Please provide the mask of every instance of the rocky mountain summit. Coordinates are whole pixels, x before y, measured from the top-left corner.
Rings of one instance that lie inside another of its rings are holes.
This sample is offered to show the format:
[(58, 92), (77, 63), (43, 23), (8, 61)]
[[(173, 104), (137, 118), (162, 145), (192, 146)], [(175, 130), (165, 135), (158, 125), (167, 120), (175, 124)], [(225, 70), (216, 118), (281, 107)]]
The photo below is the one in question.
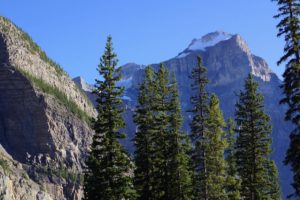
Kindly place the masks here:
[(88, 146), (91, 141), (92, 131), (88, 123), (90, 117), (96, 117), (96, 111), (86, 95), (55, 62), (48, 58), (38, 45), (34, 43), (28, 35), (7, 19), (0, 17), (0, 144), (4, 148), (0, 148), (0, 190), (1, 199), (59, 199), (81, 199), (82, 195), (81, 187), (82, 175), (82, 169)]

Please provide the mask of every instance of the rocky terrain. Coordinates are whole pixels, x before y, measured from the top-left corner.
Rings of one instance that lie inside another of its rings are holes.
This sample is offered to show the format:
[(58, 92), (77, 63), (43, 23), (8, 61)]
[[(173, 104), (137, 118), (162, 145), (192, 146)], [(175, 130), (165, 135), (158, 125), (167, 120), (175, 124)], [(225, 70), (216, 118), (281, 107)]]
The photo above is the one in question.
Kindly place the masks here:
[[(0, 144), (4, 147), (1, 149), (0, 166), (0, 196), (7, 200), (16, 199), (81, 199), (82, 195), (81, 187), (82, 175), (82, 169), (88, 146), (91, 141), (92, 131), (88, 123), (90, 118), (96, 116), (96, 112), (92, 104), (85, 94), (56, 63), (49, 59), (46, 55), (31, 39), (28, 35), (4, 17), (0, 17)], [(14, 173), (4, 173), (4, 168)]]

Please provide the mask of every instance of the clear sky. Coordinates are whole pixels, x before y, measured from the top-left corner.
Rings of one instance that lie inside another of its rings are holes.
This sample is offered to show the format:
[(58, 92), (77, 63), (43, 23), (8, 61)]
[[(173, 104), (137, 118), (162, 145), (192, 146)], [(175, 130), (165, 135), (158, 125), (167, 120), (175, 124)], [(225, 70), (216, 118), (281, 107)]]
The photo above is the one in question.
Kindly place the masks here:
[(0, 15), (7, 17), (32, 36), (35, 41), (42, 47), (51, 58), (57, 62), (73, 77), (80, 75), (84, 77), (88, 82), (93, 83), (98, 76), (96, 69), (100, 57), (103, 52), (107, 35), (112, 34), (115, 49), (119, 57), (120, 65), (130, 62), (141, 64), (157, 63), (173, 57), (186, 48), (193, 38), (199, 38), (207, 33), (218, 30), (235, 34), (239, 33), (247, 42), (253, 54), (263, 57), (268, 63), (272, 70), (281, 75), (285, 66), (277, 67), (276, 62), (281, 55), (284, 44), (283, 39), (276, 38), (276, 27), (277, 21), (271, 17), (277, 12), (277, 5), (269, 0), (84, 0), (0, 0)]

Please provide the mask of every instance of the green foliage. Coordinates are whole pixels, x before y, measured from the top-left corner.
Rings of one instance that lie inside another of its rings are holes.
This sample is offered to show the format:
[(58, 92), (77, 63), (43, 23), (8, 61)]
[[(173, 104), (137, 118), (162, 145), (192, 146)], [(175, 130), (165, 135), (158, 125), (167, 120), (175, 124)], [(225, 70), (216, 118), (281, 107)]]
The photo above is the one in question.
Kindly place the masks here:
[(139, 104), (135, 112), (134, 120), (137, 125), (137, 132), (134, 140), (136, 145), (135, 158), (136, 167), (135, 174), (135, 185), (140, 199), (146, 200), (149, 199), (163, 199), (186, 200), (191, 199), (191, 172), (189, 168), (189, 158), (187, 154), (190, 146), (189, 141), (186, 134), (180, 131), (182, 120), (177, 85), (174, 75), (172, 81), (170, 81), (169, 74), (165, 67), (161, 64), (157, 72), (150, 67), (146, 67), (144, 80), (139, 89)]
[(134, 121), (137, 125), (137, 131), (135, 135), (134, 141), (136, 149), (134, 153), (135, 157), (135, 163), (136, 167), (134, 173), (135, 175), (134, 180), (134, 184), (138, 194), (138, 199), (148, 200), (153, 199), (156, 195), (153, 190), (153, 185), (155, 185), (153, 164), (152, 162), (153, 158), (152, 154), (155, 148), (153, 145), (152, 140), (154, 132), (152, 125), (154, 124), (154, 120), (152, 100), (154, 95), (153, 85), (154, 79), (154, 70), (150, 67), (146, 67), (145, 72), (144, 80), (139, 89), (138, 104), (134, 114)]
[(191, 99), (191, 103), (193, 107), (191, 111), (193, 115), (192, 121), (190, 125), (191, 132), (190, 135), (193, 149), (191, 154), (192, 164), (194, 171), (193, 179), (194, 193), (194, 197), (197, 199), (203, 199), (207, 200), (209, 191), (208, 190), (208, 185), (207, 174), (206, 174), (208, 170), (207, 165), (207, 157), (208, 145), (206, 142), (207, 138), (207, 134), (209, 110), (209, 106), (208, 93), (206, 90), (206, 86), (208, 82), (207, 76), (207, 72), (206, 68), (202, 65), (202, 61), (201, 57), (198, 57), (198, 65), (193, 69), (191, 77), (193, 83), (191, 86), (193, 93)]
[(237, 172), (236, 164), (235, 151), (236, 140), (235, 125), (234, 120), (230, 118), (227, 123), (227, 129), (225, 137), (227, 141), (227, 147), (225, 151), (227, 168), (226, 191), (229, 199), (232, 200), (237, 200), (241, 199), (240, 194), (241, 182)]
[(258, 87), (258, 83), (256, 83), (251, 75), (249, 75), (245, 82), (245, 91), (241, 91), (239, 95), (239, 99), (236, 105), (236, 113), (235, 113), (237, 125), (237, 130), (238, 135), (236, 143), (236, 165), (238, 173), (241, 178), (241, 196), (245, 199), (256, 200), (273, 199), (271, 200), (281, 199), (279, 188), (277, 170), (274, 164), (270, 159), (271, 147), (271, 140), (270, 136), (271, 132), (270, 120), (269, 116), (265, 114), (263, 103), (263, 96), (257, 92)]
[[(299, 163), (300, 157), (300, 134), (292, 133), (290, 136), (290, 141), (291, 139), (290, 146), (287, 152), (286, 157), (285, 163), (291, 165), (294, 172), (294, 181), (292, 185), (295, 189), (295, 195), (299, 197), (300, 197), (300, 161)], [(291, 196), (293, 196), (292, 194)]]
[(300, 31), (299, 21), (300, 11), (300, 4), (299, 0), (272, 0), (277, 2), (278, 6), (278, 14), (273, 17), (277, 19), (281, 19), (277, 26), (278, 30), (278, 37), (283, 36), (285, 41), (284, 51), (283, 55), (277, 63), (280, 64), (286, 62), (286, 68), (283, 77), (284, 79), (282, 87), (284, 89), (285, 97), (280, 102), (288, 105), (288, 109), (286, 113), (286, 120), (290, 120), (296, 127), (290, 135), (291, 143), (290, 141), (290, 146), (287, 152), (285, 163), (290, 164), (294, 173), (294, 181), (293, 186), (295, 189), (295, 196), (300, 197), (300, 151), (300, 97), (300, 51), (299, 47)]
[(10, 168), (8, 163), (7, 160), (5, 160), (1, 158), (0, 159), (0, 166), (3, 170), (6, 176), (7, 175), (10, 173)]
[(168, 179), (170, 187), (169, 191), (170, 196), (169, 199), (176, 200), (187, 200), (192, 199), (192, 171), (190, 168), (190, 159), (188, 155), (191, 149), (190, 141), (186, 133), (181, 131), (182, 124), (182, 120), (178, 89), (177, 88), (177, 82), (174, 73), (169, 91), (171, 95), (170, 99), (169, 108), (170, 115), (169, 118), (169, 135), (168, 139), (169, 143), (168, 158), (169, 156), (168, 167), (169, 177)]
[(98, 117), (93, 123), (93, 128), (95, 132), (88, 158), (86, 162), (87, 167), (85, 172), (84, 187), (84, 199), (108, 199), (112, 200), (129, 199), (135, 199), (135, 192), (133, 188), (132, 178), (131, 174), (133, 170), (132, 164), (123, 146), (119, 143), (118, 139), (123, 139), (124, 134), (119, 131), (125, 126), (122, 116), (123, 110), (121, 96), (124, 90), (124, 87), (119, 87), (115, 84), (122, 78), (120, 72), (121, 68), (117, 68), (117, 55), (113, 52), (112, 39), (109, 35), (106, 45), (104, 54), (101, 58), (98, 68), (99, 74), (104, 77), (104, 81), (96, 80), (96, 94), (98, 95), (97, 102)]
[[(63, 179), (75, 185), (83, 185), (83, 182), (84, 178), (82, 174), (69, 169), (65, 167), (56, 167), (52, 165), (43, 166), (41, 165), (32, 165), (33, 169), (38, 173), (43, 174), (50, 177), (57, 177), (61, 179)], [(25, 177), (27, 176), (26, 174)]]
[(156, 195), (155, 199), (166, 199), (170, 196), (169, 192), (168, 175), (168, 152), (170, 145), (168, 142), (168, 107), (169, 89), (168, 85), (169, 81), (168, 79), (169, 73), (163, 65), (161, 64), (158, 70), (155, 74), (154, 85), (154, 96), (152, 100), (153, 102), (154, 118), (153, 131), (153, 135), (152, 142), (154, 147), (152, 154), (153, 158), (153, 162), (155, 185), (153, 185), (154, 191)]
[(38, 88), (43, 92), (50, 95), (54, 96), (62, 106), (66, 107), (68, 110), (77, 116), (81, 119), (85, 121), (89, 124), (90, 124), (90, 118), (87, 114), (87, 113), (82, 110), (76, 103), (68, 98), (66, 94), (62, 92), (57, 88), (53, 86), (50, 85), (41, 79), (37, 78), (34, 76), (26, 72), (20, 68), (17, 68), (18, 70), (19, 71), (27, 78)]
[(225, 124), (222, 113), (219, 107), (219, 100), (216, 95), (212, 95), (210, 99), (209, 109), (207, 121), (207, 129), (208, 130), (204, 131), (205, 140), (201, 141), (202, 145), (202, 151), (205, 152), (205, 159), (206, 171), (201, 172), (201, 174), (204, 178), (204, 181), (207, 188), (207, 199), (228, 199), (225, 188), (227, 175), (226, 174), (226, 165), (224, 157), (224, 153), (226, 145), (226, 141), (224, 138), (225, 133), (223, 129), (225, 126)]
[(79, 185), (83, 185), (83, 182), (84, 178), (82, 174), (73, 172), (73, 171), (67, 169), (69, 168), (64, 168), (52, 169), (48, 169), (48, 172), (50, 172), (50, 174), (54, 175), (63, 179), (67, 180), (72, 183), (75, 184)]

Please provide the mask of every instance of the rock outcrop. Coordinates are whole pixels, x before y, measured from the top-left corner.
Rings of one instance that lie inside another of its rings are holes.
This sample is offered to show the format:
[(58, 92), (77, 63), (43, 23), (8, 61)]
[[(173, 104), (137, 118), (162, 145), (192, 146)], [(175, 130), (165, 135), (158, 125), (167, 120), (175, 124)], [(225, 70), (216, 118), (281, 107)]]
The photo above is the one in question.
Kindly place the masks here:
[(4, 175), (0, 159), (0, 194), (5, 193), (5, 199), (81, 199), (82, 195), (81, 187), (82, 175), (82, 169), (87, 150), (93, 133), (89, 125), (89, 118), (96, 116), (96, 111), (90, 101), (85, 94), (56, 63), (49, 59), (46, 55), (31, 39), (28, 35), (7, 19), (0, 17), (0, 143), (11, 158), (8, 160), (10, 170), (14, 172), (9, 175)]

